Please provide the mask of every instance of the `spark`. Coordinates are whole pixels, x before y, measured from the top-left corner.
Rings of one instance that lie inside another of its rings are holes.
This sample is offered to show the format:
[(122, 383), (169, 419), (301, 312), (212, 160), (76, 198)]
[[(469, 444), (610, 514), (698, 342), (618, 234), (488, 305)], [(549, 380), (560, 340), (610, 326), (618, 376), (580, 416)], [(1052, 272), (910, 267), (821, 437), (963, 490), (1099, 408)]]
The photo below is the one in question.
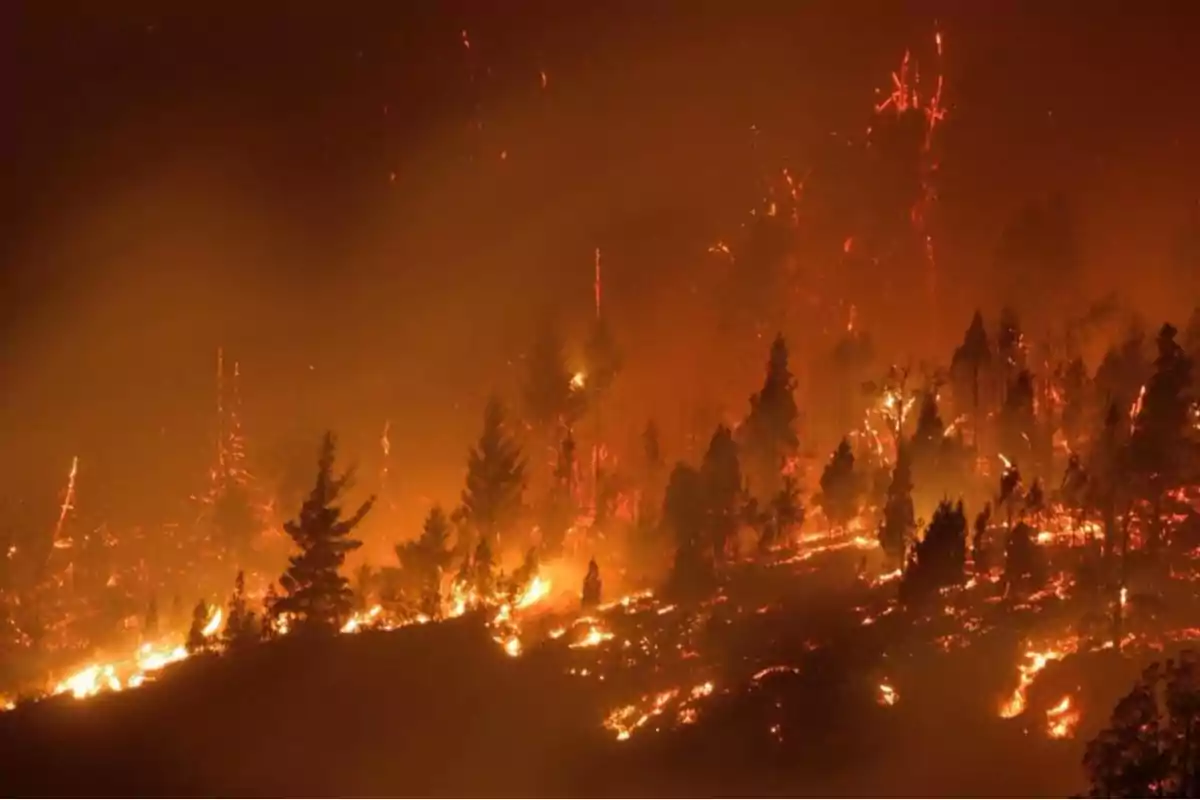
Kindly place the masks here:
[(471, 44), (468, 36), (468, 32), (463, 28), (461, 31), (461, 40), (465, 49), (470, 50), (471, 48)]
[(540, 71), (540, 78), (541, 88), (544, 90), (548, 87), (548, 77), (547, 73), (544, 69)]
[(73, 456), (68, 476), (66, 488), (64, 493), (59, 515), (54, 530), (52, 541), (56, 543), (60, 540), (67, 516), (75, 508), (76, 482), (78, 470), (78, 456)]
[(594, 253), (594, 295), (595, 317), (598, 322), (601, 318), (602, 278), (601, 249), (597, 247)]

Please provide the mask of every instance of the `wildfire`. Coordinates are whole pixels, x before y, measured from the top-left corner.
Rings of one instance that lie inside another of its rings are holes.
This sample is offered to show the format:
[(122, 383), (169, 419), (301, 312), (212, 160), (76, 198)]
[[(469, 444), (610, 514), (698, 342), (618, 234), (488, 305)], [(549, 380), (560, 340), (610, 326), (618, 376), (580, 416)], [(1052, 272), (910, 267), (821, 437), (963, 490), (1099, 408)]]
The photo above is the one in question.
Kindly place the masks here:
[(1007, 719), (1015, 718), (1024, 712), (1027, 706), (1027, 692), (1037, 675), (1052, 661), (1061, 660), (1075, 651), (1078, 646), (1077, 640), (1068, 639), (1051, 648), (1041, 651), (1026, 651), (1024, 664), (1019, 665), (1019, 680), (1018, 685), (1012, 696), (1004, 703), (1000, 710), (1000, 717)]
[(880, 684), (878, 688), (879, 694), (879, 704), (886, 706), (894, 706), (898, 700), (899, 696), (895, 689), (889, 683), (885, 682)]

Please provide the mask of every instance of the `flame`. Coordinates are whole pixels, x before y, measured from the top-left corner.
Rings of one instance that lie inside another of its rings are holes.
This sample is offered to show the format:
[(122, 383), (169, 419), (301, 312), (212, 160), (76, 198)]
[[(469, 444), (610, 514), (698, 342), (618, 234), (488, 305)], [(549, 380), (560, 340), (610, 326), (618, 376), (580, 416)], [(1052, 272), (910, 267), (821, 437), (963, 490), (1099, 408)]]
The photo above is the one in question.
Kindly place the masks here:
[(576, 390), (580, 390), (584, 388), (586, 379), (586, 373), (579, 371), (572, 376), (570, 383), (571, 387)]
[(585, 635), (582, 639), (570, 645), (573, 649), (595, 647), (614, 638), (614, 634), (610, 632), (602, 630), (594, 624), (592, 624)]
[(1025, 711), (1027, 704), (1027, 692), (1037, 675), (1052, 661), (1060, 660), (1075, 651), (1078, 646), (1077, 640), (1068, 639), (1051, 648), (1041, 651), (1028, 650), (1025, 655), (1026, 663), (1019, 665), (1019, 680), (1018, 685), (1012, 696), (1003, 705), (1000, 710), (1000, 717), (1007, 719), (1017, 717)]
[(540, 602), (548, 596), (551, 588), (551, 582), (536, 575), (529, 585), (515, 602), (515, 608), (519, 610), (528, 608)]
[(1051, 738), (1058, 739), (1070, 738), (1073, 734), (1081, 716), (1079, 711), (1073, 707), (1072, 699), (1069, 695), (1063, 697), (1059, 703), (1046, 711), (1047, 723), (1047, 733)]
[(878, 688), (879, 694), (879, 704), (886, 706), (894, 706), (899, 698), (898, 694), (894, 688), (887, 681), (879, 684)]

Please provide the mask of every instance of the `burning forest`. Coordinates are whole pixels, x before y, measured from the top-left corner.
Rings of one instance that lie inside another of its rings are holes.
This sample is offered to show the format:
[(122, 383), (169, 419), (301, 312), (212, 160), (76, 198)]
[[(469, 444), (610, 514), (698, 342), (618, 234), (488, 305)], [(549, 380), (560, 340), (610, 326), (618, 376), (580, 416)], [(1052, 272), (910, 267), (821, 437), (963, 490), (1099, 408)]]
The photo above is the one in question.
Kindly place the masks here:
[[(977, 299), (943, 253), (957, 252), (941, 189), (956, 114), (988, 98), (956, 95), (953, 29), (929, 20), (844, 133), (757, 171), (753, 206), (689, 234), (688, 273), (648, 301), (620, 265), (633, 246), (611, 233), (576, 256), (537, 313), (522, 307), (520, 324), (468, 323), (498, 342), (519, 328), (521, 343), (499, 360), (480, 354), (469, 391), (436, 388), (435, 404), (470, 422), (470, 447), (449, 446), (452, 481), (423, 475), (421, 416), (363, 398), (372, 422), (300, 437), (310, 387), (328, 379), (321, 359), (268, 376), (248, 339), (200, 336), (214, 369), (199, 380), (187, 491), (146, 511), (113, 513), (104, 474), (86, 447), (64, 458), (55, 502), (10, 497), (0, 524), (0, 731), (15, 792), (78, 794), (78, 772), (99, 781), (90, 791), (154, 794), (721, 794), (1065, 794), (1193, 796), (1200, 614), (1200, 310), (1175, 310), (1169, 322), (1118, 292), (1081, 287), (1079, 232), (1065, 199), (1035, 201), (999, 232), (993, 288)], [(463, 26), (450, 40), (472, 91), (464, 147), (473, 169), (503, 197), (505, 171), (539, 156), (489, 113), (489, 35)], [(572, 83), (541, 63), (528, 77), (541, 125), (552, 125), (554, 94)], [(293, 401), (249, 406), (273, 379)], [(288, 430), (287, 447), (272, 449), (271, 427)]]

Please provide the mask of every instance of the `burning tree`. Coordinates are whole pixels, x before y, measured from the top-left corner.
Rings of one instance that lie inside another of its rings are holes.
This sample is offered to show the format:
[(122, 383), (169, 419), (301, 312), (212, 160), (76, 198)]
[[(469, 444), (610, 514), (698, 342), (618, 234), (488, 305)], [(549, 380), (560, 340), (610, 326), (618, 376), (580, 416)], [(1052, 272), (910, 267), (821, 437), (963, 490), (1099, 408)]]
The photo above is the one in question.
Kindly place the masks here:
[(1114, 708), (1108, 728), (1101, 731), (1087, 746), (1083, 763), (1090, 780), (1089, 797), (1193, 797), (1200, 793), (1200, 669), (1195, 652), (1186, 649), (1177, 660), (1172, 659), (1163, 664), (1156, 663), (1147, 668), (1132, 689)]
[(193, 609), (191, 623), (186, 641), (186, 648), (189, 653), (194, 654), (205, 652), (210, 648), (210, 643), (206, 634), (205, 629), (210, 618), (210, 608), (202, 598)]
[(1009, 531), (1005, 547), (1004, 588), (1006, 594), (1022, 596), (1039, 588), (1043, 580), (1043, 570), (1036, 540), (1036, 532), (1028, 523), (1021, 521)]
[(301, 551), (289, 559), (290, 565), (280, 580), (283, 593), (268, 611), (274, 618), (286, 614), (295, 619), (300, 628), (318, 632), (336, 632), (352, 610), (353, 594), (348, 580), (339, 573), (347, 553), (361, 546), (361, 542), (348, 537), (373, 507), (374, 497), (365, 501), (352, 516), (343, 519), (341, 507), (336, 504), (352, 479), (351, 471), (336, 477), (333, 471), (337, 444), (332, 433), (326, 433), (321, 447), (316, 483), (296, 519), (285, 524), (284, 529)]
[(759, 543), (760, 550), (768, 550), (785, 541), (792, 531), (802, 525), (805, 518), (805, 510), (800, 501), (799, 483), (793, 474), (784, 474), (781, 486), (769, 503), (763, 520)]
[(780, 479), (786, 460), (796, 454), (799, 444), (796, 428), (798, 412), (794, 396), (796, 381), (789, 369), (787, 343), (780, 333), (772, 343), (763, 388), (750, 398), (750, 412), (739, 430), (742, 447), (747, 456), (747, 470), (754, 492), (765, 500), (779, 490)]
[(525, 485), (525, 463), (518, 444), (507, 433), (503, 406), (497, 398), (491, 398), (485, 408), (483, 430), (477, 444), (469, 454), (466, 486), (462, 494), (463, 517), (478, 537), (494, 542), (502, 533), (511, 529), (523, 512), (522, 498)]
[(879, 529), (878, 536), (881, 547), (889, 560), (898, 567), (903, 566), (908, 543), (916, 527), (915, 515), (911, 493), (913, 489), (910, 461), (909, 448), (901, 446), (887, 492), (883, 513), (883, 521)]
[(1002, 450), (1009, 455), (1019, 458), (1023, 463), (1027, 461), (1037, 462), (1037, 458), (1040, 454), (1035, 445), (1038, 435), (1034, 401), (1034, 391), (1032, 374), (1028, 370), (1020, 369), (1007, 387), (1000, 415), (1000, 442)]
[(1094, 388), (1099, 401), (1106, 407), (1110, 404), (1116, 404), (1127, 410), (1135, 401), (1150, 372), (1150, 367), (1146, 358), (1145, 332), (1135, 319), (1121, 345), (1108, 349), (1094, 376)]
[(824, 469), (820, 479), (820, 491), (815, 499), (833, 526), (842, 528), (858, 514), (861, 497), (861, 482), (855, 470), (855, 460), (848, 439), (843, 438)]

